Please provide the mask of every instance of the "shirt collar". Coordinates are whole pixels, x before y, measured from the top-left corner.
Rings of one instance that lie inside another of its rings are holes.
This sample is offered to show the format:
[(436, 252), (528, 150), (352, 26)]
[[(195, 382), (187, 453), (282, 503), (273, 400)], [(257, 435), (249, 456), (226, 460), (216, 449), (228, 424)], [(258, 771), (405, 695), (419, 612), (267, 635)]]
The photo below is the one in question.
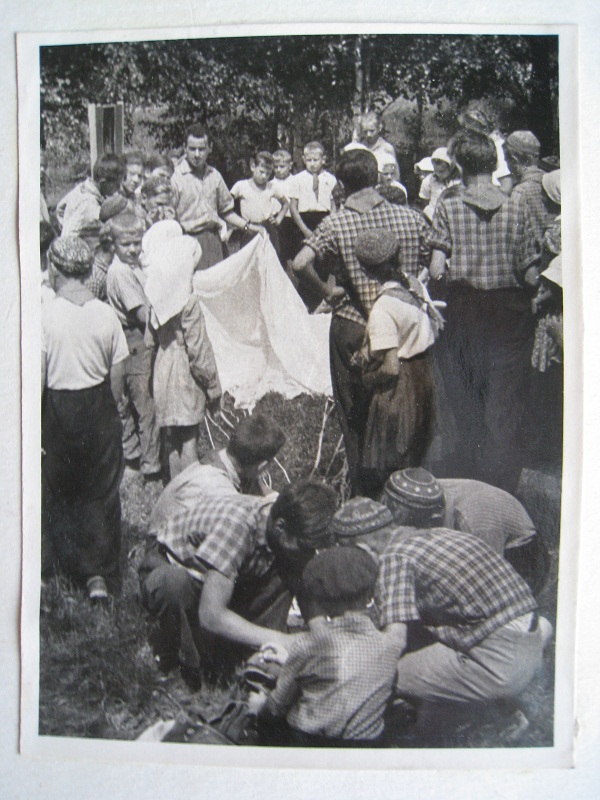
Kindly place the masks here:
[(362, 214), (366, 213), (384, 202), (384, 198), (372, 187), (368, 187), (351, 194), (346, 200), (345, 207)]
[(193, 171), (186, 158), (184, 157), (180, 163), (178, 169), (181, 174), (193, 174), (197, 177), (205, 178), (213, 169), (210, 165), (206, 164), (204, 170), (203, 176), (198, 176), (198, 174)]
[(508, 197), (502, 190), (491, 183), (477, 184), (467, 187), (462, 194), (462, 200), (466, 204), (484, 211), (495, 211), (508, 201)]

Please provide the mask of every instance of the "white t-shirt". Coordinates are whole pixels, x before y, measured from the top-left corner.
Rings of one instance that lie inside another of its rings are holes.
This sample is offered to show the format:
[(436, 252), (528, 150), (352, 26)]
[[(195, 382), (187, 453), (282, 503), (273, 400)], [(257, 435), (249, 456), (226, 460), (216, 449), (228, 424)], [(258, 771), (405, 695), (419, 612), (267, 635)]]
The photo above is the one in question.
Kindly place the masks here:
[(259, 224), (265, 222), (274, 214), (279, 213), (287, 198), (278, 185), (270, 180), (262, 190), (250, 179), (237, 181), (230, 190), (233, 197), (240, 200), (240, 214), (246, 220), (252, 223)]
[[(273, 186), (277, 187), (284, 196), (289, 200), (289, 183), (293, 176), (291, 173), (287, 178), (281, 179), (274, 177), (271, 182)], [(286, 213), (286, 218), (291, 216), (289, 209)]]
[(332, 212), (332, 192), (337, 182), (334, 175), (325, 170), (321, 171), (318, 176), (318, 192), (315, 196), (313, 185), (313, 174), (305, 170), (288, 178), (289, 199), (298, 199), (298, 209), (300, 213), (312, 211), (327, 212)]
[(106, 379), (112, 366), (125, 360), (129, 354), (127, 343), (120, 323), (114, 310), (106, 304), (95, 298), (80, 306), (59, 296), (45, 300), (42, 306), (42, 356), (46, 362), (46, 381), (48, 388), (60, 390), (79, 390), (99, 385)]
[[(398, 348), (398, 358), (408, 359), (420, 354), (433, 345), (435, 337), (428, 314), (420, 308), (389, 295), (382, 294), (375, 302), (370, 313), (367, 328), (370, 350), (374, 352)], [(384, 289), (400, 286), (397, 282), (389, 282), (384, 285)]]

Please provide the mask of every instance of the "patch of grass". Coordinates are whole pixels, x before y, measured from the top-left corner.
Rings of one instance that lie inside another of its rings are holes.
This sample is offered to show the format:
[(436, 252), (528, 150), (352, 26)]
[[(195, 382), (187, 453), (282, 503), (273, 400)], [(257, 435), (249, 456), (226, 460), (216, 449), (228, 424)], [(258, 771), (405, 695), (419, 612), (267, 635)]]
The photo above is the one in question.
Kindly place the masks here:
[[(84, 591), (58, 575), (42, 589), (42, 611), (40, 621), (40, 734), (113, 739), (134, 739), (158, 720), (174, 719), (185, 724), (196, 719), (215, 717), (229, 700), (239, 698), (240, 690), (235, 680), (217, 685), (206, 680), (201, 691), (191, 692), (175, 671), (166, 676), (159, 671), (148, 643), (149, 622), (141, 604), (137, 571), (144, 547), (148, 517), (160, 492), (160, 485), (145, 485), (140, 474), (127, 468), (121, 485), (122, 522), (121, 584), (105, 610), (91, 607)], [(286, 432), (287, 442), (270, 471), (273, 488), (280, 490), (287, 482), (313, 474), (335, 486), (342, 498), (346, 496), (344, 453), (339, 449), (340, 431), (334, 412), (325, 398), (304, 396), (288, 401), (277, 395), (267, 395), (256, 408), (274, 417)], [(553, 718), (554, 652), (548, 647), (542, 671), (520, 699), (530, 725), (518, 744), (527, 748), (552, 745)], [(488, 714), (468, 721), (447, 738), (444, 746), (477, 747), (515, 746), (504, 739), (505, 718), (500, 714)], [(229, 409), (225, 420), (201, 429), (199, 448), (201, 453), (213, 446), (224, 447), (235, 421), (246, 413)], [(555, 622), (557, 551), (553, 551), (553, 572), (541, 599), (543, 613)], [(414, 734), (410, 725), (393, 725), (391, 747), (415, 747)]]

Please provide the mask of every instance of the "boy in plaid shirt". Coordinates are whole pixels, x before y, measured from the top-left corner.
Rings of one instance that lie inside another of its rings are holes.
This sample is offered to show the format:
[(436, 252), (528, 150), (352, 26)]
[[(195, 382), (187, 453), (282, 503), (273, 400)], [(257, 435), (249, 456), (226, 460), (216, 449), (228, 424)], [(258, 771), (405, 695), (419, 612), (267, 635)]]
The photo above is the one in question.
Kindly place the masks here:
[(304, 569), (298, 599), (309, 630), (294, 637), (272, 694), (252, 697), (251, 705), (261, 716), (266, 729), (269, 722), (285, 716), (289, 729), (273, 730), (274, 737), (288, 734), (292, 744), (299, 746), (374, 746), (380, 743), (384, 728), (384, 712), (392, 690), (399, 651), (398, 641), (393, 635), (378, 631), (369, 616), (366, 605), (371, 601), (379, 566), (368, 553), (355, 547), (333, 547), (316, 554)]

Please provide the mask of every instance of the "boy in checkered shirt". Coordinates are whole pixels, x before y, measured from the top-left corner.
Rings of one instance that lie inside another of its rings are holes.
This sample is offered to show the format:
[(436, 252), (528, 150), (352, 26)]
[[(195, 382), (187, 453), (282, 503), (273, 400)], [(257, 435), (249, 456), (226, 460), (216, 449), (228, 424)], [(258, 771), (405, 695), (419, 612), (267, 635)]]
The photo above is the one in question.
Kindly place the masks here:
[[(266, 737), (277, 738), (280, 745), (282, 737), (299, 746), (374, 746), (380, 744), (384, 728), (384, 714), (394, 681), (399, 651), (397, 640), (393, 635), (378, 631), (370, 618), (367, 607), (372, 597), (379, 566), (367, 552), (354, 547), (333, 547), (316, 554), (304, 569), (298, 597), (303, 616), (308, 622), (308, 631), (293, 638), (293, 643), (280, 673), (275, 687), (269, 695), (256, 693), (249, 704), (260, 716)], [(268, 646), (264, 650), (265, 659), (281, 656)], [(286, 726), (277, 727), (277, 719), (286, 718)]]

